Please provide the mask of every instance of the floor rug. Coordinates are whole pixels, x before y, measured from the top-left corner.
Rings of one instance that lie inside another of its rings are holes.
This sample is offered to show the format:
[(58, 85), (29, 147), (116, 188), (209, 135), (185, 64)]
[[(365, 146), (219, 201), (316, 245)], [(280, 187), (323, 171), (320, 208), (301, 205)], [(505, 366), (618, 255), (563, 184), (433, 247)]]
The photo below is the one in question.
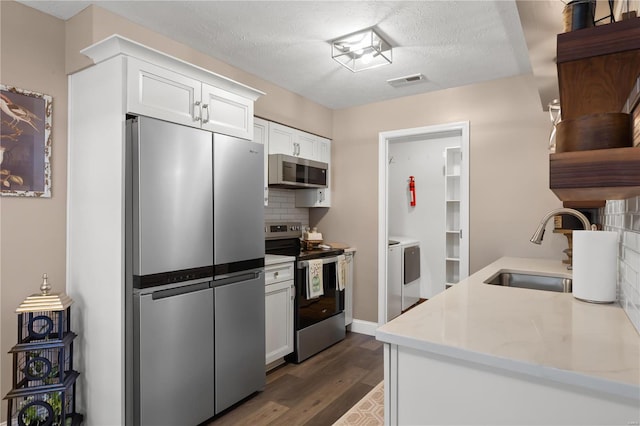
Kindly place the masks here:
[(384, 382), (381, 382), (375, 387), (339, 419), (335, 422), (333, 426), (376, 426), (384, 424), (384, 391), (383, 386)]

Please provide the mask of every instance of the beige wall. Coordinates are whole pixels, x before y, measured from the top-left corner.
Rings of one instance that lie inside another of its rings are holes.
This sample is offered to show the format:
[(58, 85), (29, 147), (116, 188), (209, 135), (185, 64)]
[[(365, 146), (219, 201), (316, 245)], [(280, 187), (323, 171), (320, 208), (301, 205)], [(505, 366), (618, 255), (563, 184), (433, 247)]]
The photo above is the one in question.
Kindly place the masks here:
[[(50, 199), (6, 197), (0, 198), (0, 297), (1, 337), (0, 364), (1, 386), (0, 391), (2, 398), (11, 389), (12, 371), (11, 357), (6, 352), (17, 343), (17, 317), (14, 311), (26, 296), (38, 292), (42, 274), (48, 273), (54, 292), (64, 291), (65, 285), (66, 195), (67, 83), (64, 64), (64, 22), (14, 2), (2, 1), (0, 5), (0, 80), (3, 84), (51, 95), (53, 100), (51, 172), (52, 170), (52, 195)], [(2, 401), (1, 418), (6, 419), (6, 401)]]
[(311, 211), (310, 222), (319, 226), (328, 240), (345, 242), (357, 247), (354, 296), (354, 318), (376, 322), (377, 316), (378, 145), (379, 132), (470, 120), (470, 274), (503, 255), (533, 257), (562, 258), (566, 243), (561, 236), (549, 233), (542, 246), (531, 244), (529, 239), (543, 215), (549, 210), (562, 205), (548, 188), (548, 153), (546, 144), (550, 127), (548, 115), (541, 110), (539, 99), (532, 76), (523, 76), (398, 99), (334, 112), (334, 142), (332, 146), (333, 183), (332, 208)]

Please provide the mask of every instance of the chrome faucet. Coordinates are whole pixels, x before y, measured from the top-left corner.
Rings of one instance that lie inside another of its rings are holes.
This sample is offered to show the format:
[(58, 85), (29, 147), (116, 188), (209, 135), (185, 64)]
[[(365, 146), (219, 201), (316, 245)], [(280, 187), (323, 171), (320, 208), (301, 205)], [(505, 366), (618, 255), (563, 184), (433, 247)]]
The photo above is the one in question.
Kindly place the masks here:
[(549, 212), (544, 216), (535, 232), (531, 238), (530, 241), (535, 244), (541, 244), (544, 234), (546, 225), (549, 219), (554, 216), (560, 214), (570, 214), (576, 217), (581, 221), (583, 225), (585, 230), (591, 230), (591, 225), (588, 219), (585, 215), (578, 211), (573, 209), (567, 208), (559, 208)]

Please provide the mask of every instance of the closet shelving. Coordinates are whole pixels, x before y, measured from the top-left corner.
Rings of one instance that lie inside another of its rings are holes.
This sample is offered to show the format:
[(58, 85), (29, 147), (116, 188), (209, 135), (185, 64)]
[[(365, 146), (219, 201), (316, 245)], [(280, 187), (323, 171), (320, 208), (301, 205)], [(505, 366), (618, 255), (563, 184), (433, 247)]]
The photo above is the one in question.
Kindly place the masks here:
[(460, 147), (445, 148), (444, 154), (445, 162), (444, 172), (445, 176), (445, 243), (445, 289), (457, 283), (460, 279), (460, 246), (461, 230), (460, 221), (461, 199), (461, 174), (462, 152)]

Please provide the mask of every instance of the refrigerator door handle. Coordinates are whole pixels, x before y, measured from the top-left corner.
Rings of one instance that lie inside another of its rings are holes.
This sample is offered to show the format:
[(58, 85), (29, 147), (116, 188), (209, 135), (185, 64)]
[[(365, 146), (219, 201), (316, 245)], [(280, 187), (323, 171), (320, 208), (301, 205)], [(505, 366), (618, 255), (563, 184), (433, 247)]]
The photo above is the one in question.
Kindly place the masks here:
[(209, 281), (195, 284), (163, 290), (156, 291), (152, 293), (152, 300), (157, 300), (175, 296), (185, 294), (191, 293), (207, 289), (210, 287)]
[(222, 285), (226, 285), (246, 281), (257, 279), (264, 273), (261, 269), (256, 271), (252, 271), (248, 273), (243, 273), (236, 275), (222, 275), (217, 277), (213, 282), (212, 287), (217, 287)]

